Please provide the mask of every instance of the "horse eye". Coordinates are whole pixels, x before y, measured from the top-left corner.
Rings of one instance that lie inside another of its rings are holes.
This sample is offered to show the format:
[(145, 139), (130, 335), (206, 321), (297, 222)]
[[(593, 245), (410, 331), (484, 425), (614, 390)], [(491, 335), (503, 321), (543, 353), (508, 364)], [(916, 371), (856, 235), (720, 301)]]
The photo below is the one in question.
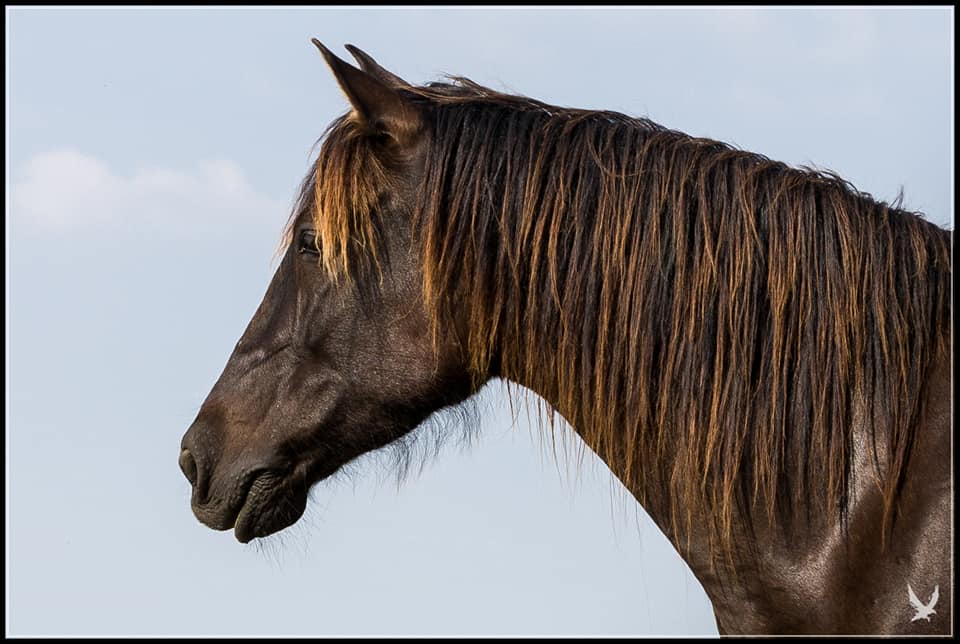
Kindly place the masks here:
[(297, 253), (307, 253), (315, 255), (319, 255), (315, 231), (307, 229), (300, 232), (298, 239)]

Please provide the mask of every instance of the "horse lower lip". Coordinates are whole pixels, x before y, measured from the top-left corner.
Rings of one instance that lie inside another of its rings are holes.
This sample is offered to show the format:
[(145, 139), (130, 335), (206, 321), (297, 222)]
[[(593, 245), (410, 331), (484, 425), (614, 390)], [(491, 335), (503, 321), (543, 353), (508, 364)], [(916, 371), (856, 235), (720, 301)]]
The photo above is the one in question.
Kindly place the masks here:
[(250, 521), (244, 521), (243, 508), (234, 523), (233, 530), (234, 528), (235, 538), (242, 543), (247, 543), (254, 538), (251, 527), (248, 525)]
[(257, 483), (264, 478), (271, 475), (267, 472), (263, 472), (253, 479), (247, 491), (243, 502), (233, 523), (232, 527), (235, 533), (235, 537), (242, 543), (246, 543), (256, 536), (253, 532), (253, 524), (257, 517), (251, 514), (252, 510), (252, 502), (255, 498), (263, 493), (263, 488), (258, 488)]

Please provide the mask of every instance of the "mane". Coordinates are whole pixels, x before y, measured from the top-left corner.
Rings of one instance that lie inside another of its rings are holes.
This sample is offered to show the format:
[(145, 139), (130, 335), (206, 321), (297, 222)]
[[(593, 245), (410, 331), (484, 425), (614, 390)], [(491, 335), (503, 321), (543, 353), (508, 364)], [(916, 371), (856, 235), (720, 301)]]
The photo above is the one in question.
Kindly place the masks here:
[[(708, 519), (715, 544), (729, 545), (735, 515), (787, 525), (815, 508), (844, 515), (851, 487), (854, 421), (867, 426), (875, 478), (883, 493), (886, 523), (892, 517), (925, 402), (926, 378), (935, 360), (948, 348), (951, 234), (894, 204), (878, 201), (831, 172), (790, 166), (716, 141), (694, 137), (615, 112), (568, 109), (494, 91), (459, 77), (452, 82), (405, 88), (404, 95), (423, 109), (432, 132), (423, 184), (413, 218), (413, 236), (422, 255), (424, 299), (438, 330), (465, 314), (471, 323), (465, 343), (476, 380), (498, 375), (548, 394), (572, 425), (641, 500), (653, 493), (669, 505), (671, 521), (690, 530), (694, 514)], [(313, 171), (302, 191), (297, 210), (312, 207), (325, 266), (332, 276), (351, 272), (352, 256), (376, 257), (376, 203), (383, 197), (389, 173), (351, 115), (331, 125)], [(655, 471), (664, 486), (652, 488)]]

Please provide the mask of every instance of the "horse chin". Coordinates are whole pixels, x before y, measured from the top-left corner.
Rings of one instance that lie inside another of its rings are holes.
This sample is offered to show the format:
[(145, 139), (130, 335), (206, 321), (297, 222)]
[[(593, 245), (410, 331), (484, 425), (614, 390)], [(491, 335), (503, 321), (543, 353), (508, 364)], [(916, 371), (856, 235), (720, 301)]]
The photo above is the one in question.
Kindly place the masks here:
[(234, 533), (237, 540), (242, 543), (247, 543), (255, 538), (266, 537), (292, 525), (303, 515), (307, 502), (307, 491), (298, 492), (289, 485), (286, 478), (271, 472), (264, 472), (255, 479), (248, 492), (244, 503), (240, 510), (234, 525)]

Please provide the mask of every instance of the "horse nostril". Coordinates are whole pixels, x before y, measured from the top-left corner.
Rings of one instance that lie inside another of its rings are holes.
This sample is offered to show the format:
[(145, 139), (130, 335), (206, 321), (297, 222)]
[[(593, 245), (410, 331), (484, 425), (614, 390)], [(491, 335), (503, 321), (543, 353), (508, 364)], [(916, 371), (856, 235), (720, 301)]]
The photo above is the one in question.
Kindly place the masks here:
[(183, 449), (180, 454), (179, 459), (179, 464), (181, 469), (191, 484), (196, 487), (198, 475), (196, 461), (188, 449)]

